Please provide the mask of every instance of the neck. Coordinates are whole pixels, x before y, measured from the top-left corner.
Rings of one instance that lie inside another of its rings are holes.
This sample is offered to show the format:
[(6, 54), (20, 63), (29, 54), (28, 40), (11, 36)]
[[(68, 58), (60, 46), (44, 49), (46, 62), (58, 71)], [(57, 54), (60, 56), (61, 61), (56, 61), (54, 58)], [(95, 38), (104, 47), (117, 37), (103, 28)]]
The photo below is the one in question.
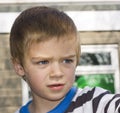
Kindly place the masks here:
[(43, 100), (34, 99), (33, 100), (29, 107), (30, 113), (46, 113), (53, 109), (59, 104), (61, 100), (55, 101), (48, 101), (41, 99)]

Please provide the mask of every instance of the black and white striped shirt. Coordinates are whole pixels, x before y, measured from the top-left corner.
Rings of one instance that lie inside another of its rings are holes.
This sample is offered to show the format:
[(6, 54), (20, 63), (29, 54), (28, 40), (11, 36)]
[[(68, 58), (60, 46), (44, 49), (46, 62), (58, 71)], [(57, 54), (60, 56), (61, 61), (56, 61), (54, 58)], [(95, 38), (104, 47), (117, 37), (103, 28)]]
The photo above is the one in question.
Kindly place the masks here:
[(66, 111), (65, 113), (120, 113), (120, 94), (112, 94), (108, 91), (98, 87), (94, 88), (87, 87), (83, 89), (78, 89), (70, 104), (70, 105)]

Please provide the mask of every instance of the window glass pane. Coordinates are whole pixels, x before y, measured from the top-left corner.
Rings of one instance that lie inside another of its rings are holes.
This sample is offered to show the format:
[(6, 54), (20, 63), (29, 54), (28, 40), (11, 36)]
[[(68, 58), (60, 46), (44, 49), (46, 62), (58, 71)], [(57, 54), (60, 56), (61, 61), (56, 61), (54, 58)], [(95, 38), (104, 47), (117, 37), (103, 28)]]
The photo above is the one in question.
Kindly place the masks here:
[(82, 53), (81, 56), (80, 61), (80, 65), (86, 65), (84, 66), (89, 65), (111, 65), (111, 57), (109, 52), (102, 52), (100, 53)]
[(88, 75), (80, 75), (76, 76), (76, 78), (75, 85), (81, 88), (84, 88), (86, 86), (92, 87), (97, 86), (104, 88), (112, 92), (113, 93), (115, 93), (114, 82), (114, 78), (113, 74), (90, 74)]

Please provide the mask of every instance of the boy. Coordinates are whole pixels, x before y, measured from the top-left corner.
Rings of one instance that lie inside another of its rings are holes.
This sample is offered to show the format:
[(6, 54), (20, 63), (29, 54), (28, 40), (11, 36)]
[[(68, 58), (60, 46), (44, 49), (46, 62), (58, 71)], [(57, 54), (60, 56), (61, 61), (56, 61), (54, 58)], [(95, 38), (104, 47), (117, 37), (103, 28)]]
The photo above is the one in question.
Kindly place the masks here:
[(10, 47), (12, 60), (16, 73), (26, 81), (30, 87), (32, 95), (32, 99), (26, 105), (21, 107), (16, 113), (120, 113), (120, 95), (112, 95), (107, 91), (103, 89), (99, 88), (91, 88), (87, 87), (84, 89), (73, 87), (73, 85), (75, 78), (75, 70), (77, 65), (78, 65), (80, 53), (79, 45), (79, 41), (77, 37), (77, 30), (75, 25), (71, 19), (64, 13), (56, 9), (48, 7), (34, 7), (24, 11), (18, 16), (13, 25), (11, 30), (10, 37)]

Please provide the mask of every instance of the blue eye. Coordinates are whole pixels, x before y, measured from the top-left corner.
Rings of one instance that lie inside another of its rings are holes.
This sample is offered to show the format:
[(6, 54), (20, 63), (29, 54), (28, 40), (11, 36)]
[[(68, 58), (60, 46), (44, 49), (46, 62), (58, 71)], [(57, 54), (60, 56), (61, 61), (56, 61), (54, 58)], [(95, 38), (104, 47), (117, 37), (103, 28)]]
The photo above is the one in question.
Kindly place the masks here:
[(42, 60), (44, 61), (40, 61), (37, 63), (43, 65), (41, 64), (46, 64), (50, 63), (46, 60)]
[(74, 61), (71, 59), (66, 59), (65, 58), (64, 63), (72, 63)]

